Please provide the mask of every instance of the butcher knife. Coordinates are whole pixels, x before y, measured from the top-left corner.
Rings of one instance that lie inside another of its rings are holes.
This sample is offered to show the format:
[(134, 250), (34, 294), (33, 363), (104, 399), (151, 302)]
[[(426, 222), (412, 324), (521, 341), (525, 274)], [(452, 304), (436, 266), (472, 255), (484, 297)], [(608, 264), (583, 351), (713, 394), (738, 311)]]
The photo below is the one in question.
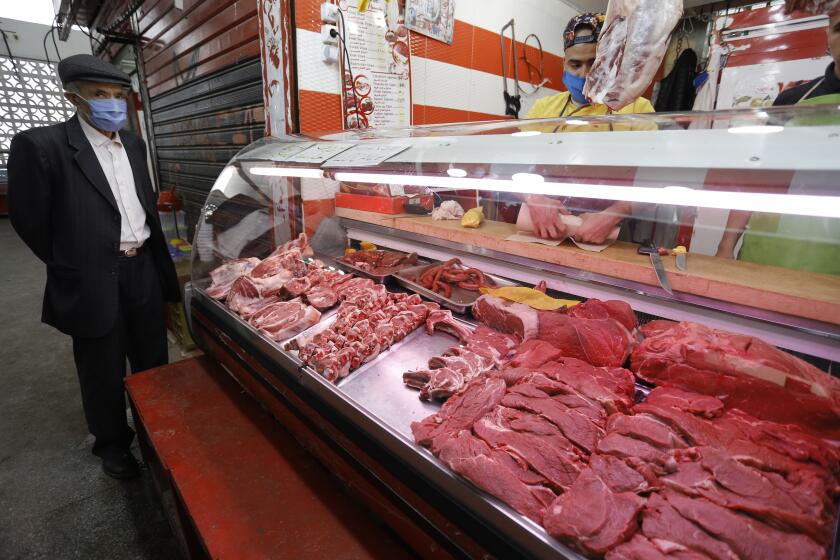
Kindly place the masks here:
[(674, 295), (669, 282), (667, 278), (663, 263), (657, 248), (653, 243), (646, 241), (641, 244), (638, 250), (639, 254), (648, 254), (657, 277), (663, 290), (672, 295)]

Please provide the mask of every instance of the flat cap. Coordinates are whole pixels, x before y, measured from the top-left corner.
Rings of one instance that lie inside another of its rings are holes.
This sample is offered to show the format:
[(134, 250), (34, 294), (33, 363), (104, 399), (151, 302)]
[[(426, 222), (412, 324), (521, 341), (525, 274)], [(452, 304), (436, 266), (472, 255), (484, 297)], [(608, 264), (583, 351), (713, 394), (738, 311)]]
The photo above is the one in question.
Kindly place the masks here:
[(58, 75), (63, 85), (76, 81), (86, 81), (112, 83), (128, 86), (132, 85), (130, 77), (125, 73), (115, 66), (101, 59), (89, 54), (78, 54), (63, 59), (58, 65)]

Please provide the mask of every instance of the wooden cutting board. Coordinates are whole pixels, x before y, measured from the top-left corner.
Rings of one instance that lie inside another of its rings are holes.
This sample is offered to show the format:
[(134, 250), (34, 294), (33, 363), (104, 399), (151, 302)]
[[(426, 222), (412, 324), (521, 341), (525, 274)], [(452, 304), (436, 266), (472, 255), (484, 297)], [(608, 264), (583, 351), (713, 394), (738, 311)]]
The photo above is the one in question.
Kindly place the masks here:
[[(676, 270), (674, 257), (662, 257), (672, 288), (677, 291), (829, 323), (840, 326), (840, 277), (695, 254), (689, 254), (686, 272)], [(505, 240), (516, 232), (515, 225), (501, 222), (485, 221), (479, 229), (462, 228), (459, 221), (435, 221), (428, 217), (385, 217), (381, 215), (367, 216), (363, 213), (353, 212), (343, 216), (350, 218), (466, 245), (471, 245), (609, 276), (655, 286), (660, 286), (648, 256), (637, 254), (638, 245), (619, 242), (600, 253), (587, 252), (567, 242), (557, 247)]]

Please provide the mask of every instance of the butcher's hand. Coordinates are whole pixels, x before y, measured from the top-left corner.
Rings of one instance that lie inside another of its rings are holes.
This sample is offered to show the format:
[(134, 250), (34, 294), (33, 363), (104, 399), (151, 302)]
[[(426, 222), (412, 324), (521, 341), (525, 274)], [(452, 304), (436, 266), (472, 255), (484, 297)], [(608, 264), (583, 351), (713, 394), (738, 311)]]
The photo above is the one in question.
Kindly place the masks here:
[(539, 237), (545, 239), (563, 239), (567, 233), (567, 226), (559, 219), (559, 214), (569, 214), (568, 210), (558, 201), (543, 195), (531, 195), (527, 197), (527, 202), (534, 229), (534, 233)]
[(580, 215), (582, 222), (575, 234), (574, 239), (579, 242), (597, 244), (601, 244), (607, 241), (610, 237), (616, 226), (622, 218), (622, 216), (606, 212), (599, 212), (597, 213), (585, 213)]

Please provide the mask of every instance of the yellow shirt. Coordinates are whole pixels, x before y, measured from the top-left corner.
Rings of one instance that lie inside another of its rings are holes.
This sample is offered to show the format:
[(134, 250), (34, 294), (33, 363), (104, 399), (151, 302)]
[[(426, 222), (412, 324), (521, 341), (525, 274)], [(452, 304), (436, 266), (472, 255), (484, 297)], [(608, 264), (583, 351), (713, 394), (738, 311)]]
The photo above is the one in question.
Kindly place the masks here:
[[(539, 99), (528, 112), (526, 119), (533, 119), (571, 117), (587, 117), (609, 115), (609, 107), (600, 104), (580, 106), (570, 99), (570, 92), (562, 92), (557, 94)], [(651, 113), (656, 112), (649, 100), (641, 97), (626, 107), (611, 113), (617, 115), (624, 115), (642, 113)], [(631, 125), (625, 124), (616, 124), (612, 130), (653, 130), (657, 128), (655, 123), (639, 122)], [(573, 131), (587, 131), (608, 130), (607, 126), (587, 125), (566, 125), (556, 132)], [(545, 132), (555, 132), (554, 127), (539, 127), (540, 131), (545, 128)]]
[[(527, 114), (527, 119), (562, 117), (573, 116), (598, 116), (608, 114), (608, 107), (604, 105), (589, 105), (581, 107), (571, 100), (569, 92), (563, 92), (539, 99)], [(619, 114), (651, 113), (655, 111), (649, 100), (641, 97), (629, 105), (612, 113)]]

